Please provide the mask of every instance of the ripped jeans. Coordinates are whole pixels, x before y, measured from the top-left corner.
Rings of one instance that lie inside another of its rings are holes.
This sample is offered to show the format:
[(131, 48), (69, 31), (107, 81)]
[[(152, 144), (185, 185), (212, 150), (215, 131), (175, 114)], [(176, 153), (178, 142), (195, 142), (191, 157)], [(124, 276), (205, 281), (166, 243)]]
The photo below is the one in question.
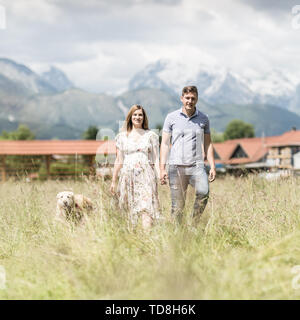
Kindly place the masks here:
[(209, 194), (209, 187), (207, 174), (204, 165), (183, 166), (181, 165), (169, 165), (169, 182), (171, 193), (171, 198), (172, 204), (171, 213), (172, 217), (176, 219), (178, 223), (182, 222), (183, 211), (185, 204), (186, 197), (186, 193), (189, 183), (195, 190), (195, 199), (193, 211), (192, 216), (194, 220), (198, 221), (206, 206), (208, 200)]

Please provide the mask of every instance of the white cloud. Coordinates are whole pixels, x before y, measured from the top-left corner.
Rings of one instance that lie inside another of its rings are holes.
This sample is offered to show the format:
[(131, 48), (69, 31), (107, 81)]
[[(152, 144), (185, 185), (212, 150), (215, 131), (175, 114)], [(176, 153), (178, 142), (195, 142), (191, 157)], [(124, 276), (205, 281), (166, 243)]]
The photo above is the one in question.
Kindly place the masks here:
[[(130, 78), (147, 64), (163, 58), (179, 61), (188, 61), (190, 68), (199, 63), (212, 64), (230, 68), (240, 73), (266, 72), (274, 68), (280, 68), (292, 75), (293, 79), (300, 81), (300, 71), (294, 67), (300, 65), (299, 44), (300, 30), (294, 30), (291, 26), (291, 16), (286, 13), (286, 7), (278, 3), (277, 11), (270, 5), (271, 1), (229, 0), (224, 1), (210, 0), (185, 0), (179, 1), (139, 0), (88, 0), (84, 2), (77, 0), (30, 0), (24, 1), (16, 0), (2, 1), (7, 10), (7, 29), (0, 32), (1, 40), (0, 45), (1, 55), (32, 66), (36, 70), (42, 71), (52, 64), (61, 68), (78, 87), (98, 92), (108, 91), (116, 92), (125, 88)], [(275, 11), (282, 13), (279, 19)]]

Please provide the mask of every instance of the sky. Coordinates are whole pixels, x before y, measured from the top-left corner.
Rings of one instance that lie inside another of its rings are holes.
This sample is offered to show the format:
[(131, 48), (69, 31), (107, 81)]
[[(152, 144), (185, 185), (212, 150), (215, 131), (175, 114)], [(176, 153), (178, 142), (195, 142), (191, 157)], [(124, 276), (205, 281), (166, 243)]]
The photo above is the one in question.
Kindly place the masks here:
[[(6, 57), (28, 66), (38, 73), (49, 69), (53, 65), (63, 70), (76, 86), (92, 92), (104, 92), (116, 94), (126, 90), (130, 78), (147, 65), (160, 59), (183, 62), (191, 66), (200, 63), (225, 67), (245, 75), (262, 74), (277, 68), (290, 76), (293, 81), (300, 82), (300, 0), (129, 0), (0, 0), (0, 57)], [(3, 11), (5, 11), (5, 27), (3, 23)]]

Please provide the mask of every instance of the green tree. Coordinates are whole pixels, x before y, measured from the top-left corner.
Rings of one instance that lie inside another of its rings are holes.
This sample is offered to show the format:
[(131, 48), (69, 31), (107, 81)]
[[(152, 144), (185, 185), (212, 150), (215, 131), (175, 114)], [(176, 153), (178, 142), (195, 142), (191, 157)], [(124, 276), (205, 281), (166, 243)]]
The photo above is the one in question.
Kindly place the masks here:
[(157, 124), (155, 128), (156, 129), (159, 131), (159, 144), (161, 144), (162, 138), (162, 131), (163, 125), (161, 124)]
[(220, 132), (218, 132), (214, 129), (212, 127), (211, 132), (211, 138), (212, 142), (217, 142), (215, 143), (222, 142), (224, 141), (224, 134)]
[(225, 130), (224, 135), (224, 139), (226, 140), (242, 138), (248, 138), (255, 137), (255, 133), (254, 126), (241, 120), (235, 119), (228, 123)]
[(82, 137), (84, 138), (82, 139), (89, 140), (96, 140), (97, 134), (99, 130), (96, 126), (89, 126), (87, 130), (83, 133)]
[[(86, 140), (96, 140), (97, 136), (97, 134), (99, 130), (97, 127), (92, 125), (93, 126), (89, 126), (87, 130), (82, 134), (83, 139)], [(86, 155), (82, 155), (82, 158), (85, 164), (88, 165), (90, 161), (90, 157)]]
[(20, 124), (17, 130), (9, 132), (5, 131), (2, 131), (2, 133), (0, 137), (1, 140), (33, 140), (35, 139), (35, 135), (33, 133), (26, 125)]
[[(7, 155), (6, 160), (7, 170), (19, 174), (34, 172), (38, 170), (41, 164), (42, 160), (42, 156), (12, 155)], [(0, 140), (34, 140), (35, 136), (33, 133), (26, 125), (20, 124), (18, 128), (14, 131), (6, 132), (8, 131), (2, 131), (0, 138)]]

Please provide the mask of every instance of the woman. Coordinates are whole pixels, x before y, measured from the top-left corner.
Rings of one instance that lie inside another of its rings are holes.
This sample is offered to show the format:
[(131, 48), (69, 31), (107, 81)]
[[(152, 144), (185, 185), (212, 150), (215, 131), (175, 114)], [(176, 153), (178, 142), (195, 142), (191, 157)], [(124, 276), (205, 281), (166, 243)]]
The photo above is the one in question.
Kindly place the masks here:
[[(116, 142), (117, 154), (114, 166), (112, 181), (110, 190), (112, 194), (119, 193), (119, 207), (128, 211), (130, 216), (130, 220), (133, 225), (137, 224), (139, 217), (141, 217), (142, 225), (143, 229), (148, 229), (153, 224), (154, 220), (159, 218), (159, 204), (157, 186), (157, 182), (159, 175), (159, 139), (156, 133), (149, 130), (147, 116), (143, 107), (139, 105), (133, 105), (127, 115), (123, 129), (116, 137)], [(120, 170), (119, 182), (116, 189), (117, 176)]]

